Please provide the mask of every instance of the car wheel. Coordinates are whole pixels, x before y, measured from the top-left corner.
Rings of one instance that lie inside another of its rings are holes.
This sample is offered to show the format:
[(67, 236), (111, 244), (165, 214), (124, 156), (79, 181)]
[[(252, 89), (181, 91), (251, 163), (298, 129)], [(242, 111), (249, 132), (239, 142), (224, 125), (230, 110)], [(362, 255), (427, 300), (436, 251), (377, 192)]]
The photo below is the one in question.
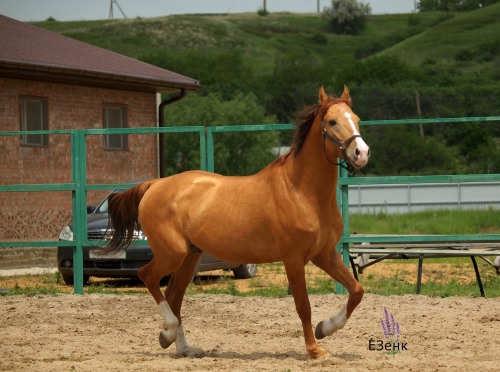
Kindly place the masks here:
[[(74, 285), (74, 281), (73, 274), (61, 274), (62, 277), (65, 284), (68, 285)], [(88, 283), (89, 279), (89, 275), (84, 275), (83, 278), (83, 285), (85, 285)]]
[(236, 279), (246, 279), (255, 277), (257, 270), (257, 265), (255, 264), (243, 264), (232, 270)]

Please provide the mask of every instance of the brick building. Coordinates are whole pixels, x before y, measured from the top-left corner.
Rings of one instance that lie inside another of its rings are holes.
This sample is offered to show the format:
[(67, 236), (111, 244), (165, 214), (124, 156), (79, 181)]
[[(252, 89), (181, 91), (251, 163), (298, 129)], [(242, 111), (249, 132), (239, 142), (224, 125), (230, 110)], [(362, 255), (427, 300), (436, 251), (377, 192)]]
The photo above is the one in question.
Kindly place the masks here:
[[(179, 99), (188, 91), (199, 89), (198, 81), (152, 65), (115, 53), (0, 15), (0, 132), (18, 131), (130, 127), (157, 127), (160, 108), (169, 102), (161, 102), (160, 93), (178, 93)], [(54, 135), (34, 134), (18, 136), (0, 136), (0, 184), (21, 184), (66, 183), (71, 181), (70, 135)], [(87, 141), (87, 174), (89, 183), (114, 183), (153, 178), (159, 175), (158, 135), (128, 135), (88, 136)], [(59, 231), (71, 218), (71, 192), (22, 193), (0, 192), (0, 241), (57, 239)], [(89, 203), (96, 203), (104, 192), (89, 193)]]

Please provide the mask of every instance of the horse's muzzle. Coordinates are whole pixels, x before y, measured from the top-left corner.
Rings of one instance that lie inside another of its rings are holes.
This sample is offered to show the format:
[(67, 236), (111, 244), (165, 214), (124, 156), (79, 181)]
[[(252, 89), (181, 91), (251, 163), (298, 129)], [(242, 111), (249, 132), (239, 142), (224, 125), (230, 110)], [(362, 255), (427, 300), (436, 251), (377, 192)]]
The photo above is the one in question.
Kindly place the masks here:
[(349, 158), (349, 162), (353, 166), (358, 169), (362, 168), (367, 165), (368, 161), (370, 157), (370, 150), (368, 145), (364, 141), (361, 137), (356, 137), (351, 146), (352, 150), (352, 153), (347, 153)]

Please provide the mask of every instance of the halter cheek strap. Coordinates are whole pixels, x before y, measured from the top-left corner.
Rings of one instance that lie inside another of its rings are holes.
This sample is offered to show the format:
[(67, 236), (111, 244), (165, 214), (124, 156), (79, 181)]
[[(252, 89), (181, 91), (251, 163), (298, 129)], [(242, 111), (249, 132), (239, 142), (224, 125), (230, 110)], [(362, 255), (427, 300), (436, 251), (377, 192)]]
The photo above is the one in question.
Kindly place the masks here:
[[(349, 175), (353, 174), (355, 169), (350, 163), (347, 155), (346, 150), (350, 143), (357, 138), (362, 138), (361, 135), (356, 134), (350, 137), (345, 141), (341, 142), (334, 137), (328, 133), (324, 125), (324, 122), (322, 122), (322, 128), (323, 148), (326, 159), (331, 163), (336, 165), (340, 165), (340, 166), (348, 171)], [(326, 150), (325, 139), (327, 139), (341, 149), (342, 156), (344, 163), (335, 162), (330, 159), (329, 160)]]

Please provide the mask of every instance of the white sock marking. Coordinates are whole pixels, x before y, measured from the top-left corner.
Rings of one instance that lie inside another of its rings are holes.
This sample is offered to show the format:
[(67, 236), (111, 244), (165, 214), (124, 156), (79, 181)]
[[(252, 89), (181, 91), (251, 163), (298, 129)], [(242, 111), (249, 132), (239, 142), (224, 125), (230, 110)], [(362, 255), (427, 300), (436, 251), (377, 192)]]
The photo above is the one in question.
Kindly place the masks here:
[(345, 305), (339, 313), (333, 316), (327, 321), (322, 322), (322, 327), (323, 333), (326, 337), (332, 334), (336, 331), (343, 328), (347, 322), (348, 319), (346, 315), (347, 311), (347, 306)]
[(187, 352), (190, 348), (190, 346), (186, 339), (184, 332), (183, 325), (181, 324), (178, 328), (177, 332), (176, 345), (176, 350), (177, 354), (182, 354)]
[(166, 300), (159, 303), (159, 310), (164, 320), (163, 327), (165, 330), (163, 332), (166, 338), (170, 342), (176, 340), (179, 322), (171, 310)]

